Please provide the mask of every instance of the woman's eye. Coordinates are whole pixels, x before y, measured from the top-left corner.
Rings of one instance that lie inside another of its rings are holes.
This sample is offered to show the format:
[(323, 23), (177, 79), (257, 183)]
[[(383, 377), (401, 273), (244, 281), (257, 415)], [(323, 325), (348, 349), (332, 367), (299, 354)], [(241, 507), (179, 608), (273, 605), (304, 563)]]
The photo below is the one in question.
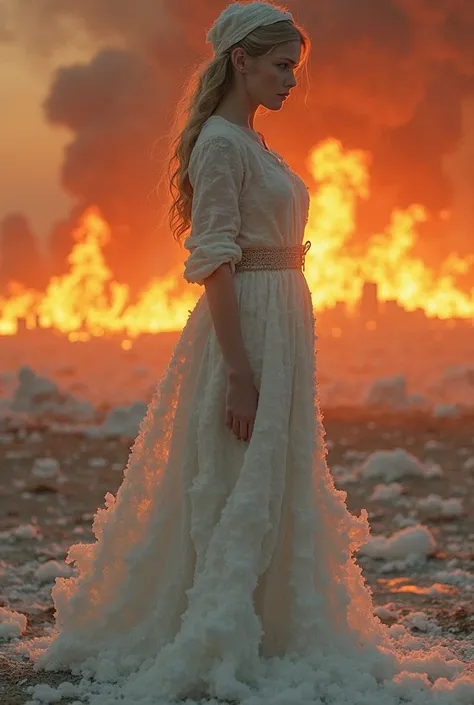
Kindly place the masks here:
[(280, 63), (278, 66), (285, 68), (287, 68), (289, 65), (286, 63)]

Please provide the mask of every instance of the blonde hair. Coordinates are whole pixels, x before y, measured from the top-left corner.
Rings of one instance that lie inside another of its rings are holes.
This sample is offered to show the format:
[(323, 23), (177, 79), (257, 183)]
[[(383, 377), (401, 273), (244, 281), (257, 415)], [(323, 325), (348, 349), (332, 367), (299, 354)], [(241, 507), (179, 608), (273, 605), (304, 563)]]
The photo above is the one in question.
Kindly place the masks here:
[(233, 84), (233, 67), (230, 55), (235, 47), (242, 47), (250, 57), (259, 57), (270, 53), (277, 45), (300, 39), (302, 47), (302, 56), (297, 70), (306, 63), (310, 48), (310, 39), (303, 28), (287, 19), (270, 25), (259, 26), (221, 55), (216, 56), (193, 74), (179, 104), (175, 124), (185, 124), (171, 145), (171, 156), (168, 160), (168, 185), (171, 196), (171, 204), (168, 211), (168, 220), (174, 239), (179, 242), (182, 235), (190, 230), (193, 190), (188, 175), (188, 167), (191, 153), (204, 123), (216, 109)]

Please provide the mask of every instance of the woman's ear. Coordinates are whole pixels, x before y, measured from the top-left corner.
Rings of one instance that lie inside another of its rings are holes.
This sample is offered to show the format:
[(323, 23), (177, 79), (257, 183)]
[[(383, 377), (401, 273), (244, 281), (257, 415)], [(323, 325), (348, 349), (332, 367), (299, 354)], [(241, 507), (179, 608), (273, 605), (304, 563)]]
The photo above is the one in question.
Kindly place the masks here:
[(246, 55), (244, 49), (241, 47), (236, 47), (232, 52), (231, 57), (234, 68), (241, 73), (246, 73), (247, 68), (246, 63)]

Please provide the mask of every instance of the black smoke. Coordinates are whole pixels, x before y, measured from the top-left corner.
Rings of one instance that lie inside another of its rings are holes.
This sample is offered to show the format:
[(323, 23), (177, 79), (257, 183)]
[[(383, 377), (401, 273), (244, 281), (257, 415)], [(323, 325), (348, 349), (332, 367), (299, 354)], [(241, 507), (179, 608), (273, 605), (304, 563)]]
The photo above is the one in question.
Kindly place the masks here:
[[(63, 67), (56, 72), (44, 109), (49, 122), (63, 127), (73, 134), (73, 138), (66, 148), (61, 177), (63, 187), (84, 207), (93, 204), (98, 206), (112, 229), (112, 239), (106, 250), (107, 259), (119, 279), (137, 284), (154, 274), (164, 273), (170, 265), (169, 249), (160, 245), (160, 235), (158, 231), (159, 211), (154, 190), (160, 173), (153, 155), (153, 146), (164, 125), (163, 117), (168, 98), (168, 78), (158, 65), (145, 56), (120, 49), (104, 49), (88, 64)], [(55, 249), (58, 250), (58, 234), (62, 229), (55, 228), (53, 235)]]
[[(474, 93), (474, 6), (471, 0), (298, 0), (286, 3), (311, 36), (310, 85), (302, 75), (301, 88), (279, 114), (258, 117), (258, 125), (275, 148), (287, 154), (292, 164), (309, 178), (304, 162), (312, 146), (329, 136), (339, 138), (346, 147), (371, 151), (371, 201), (361, 205), (359, 216), (359, 238), (386, 226), (391, 210), (415, 202), (423, 204), (433, 216), (421, 232), (427, 246), (431, 241), (439, 259), (452, 249), (462, 252), (472, 251), (471, 231), (474, 224), (460, 218), (454, 232), (448, 220), (437, 215), (457, 207), (459, 184), (445, 165), (453, 153), (460, 164), (466, 140), (463, 114)], [(167, 132), (170, 116), (190, 69), (211, 51), (204, 43), (205, 30), (227, 3), (213, 0), (204, 5), (186, 0), (102, 0), (99, 4), (93, 0), (36, 0), (33, 8), (28, 0), (15, 0), (16, 33), (42, 49), (67, 43), (77, 33), (84, 33), (102, 47), (88, 65), (62, 67), (54, 78), (45, 113), (48, 120), (66, 126), (74, 134), (65, 154), (62, 183), (83, 204), (93, 201), (104, 208), (118, 234), (109, 254), (121, 262), (125, 256), (130, 262), (143, 251), (140, 269), (148, 262), (151, 269), (165, 267), (176, 257), (169, 233), (163, 232), (153, 241), (154, 217), (148, 197), (157, 176), (149, 154), (155, 140)], [(464, 191), (474, 192), (473, 170), (463, 169)]]

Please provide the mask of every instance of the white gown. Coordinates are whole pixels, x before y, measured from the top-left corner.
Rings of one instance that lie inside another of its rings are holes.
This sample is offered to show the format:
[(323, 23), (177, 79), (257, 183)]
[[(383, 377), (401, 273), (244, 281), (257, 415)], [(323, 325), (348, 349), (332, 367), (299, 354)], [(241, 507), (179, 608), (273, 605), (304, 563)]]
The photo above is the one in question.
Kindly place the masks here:
[[(310, 199), (305, 184), (275, 152), (268, 152), (252, 132), (213, 115), (204, 125), (192, 155), (189, 172), (194, 188), (192, 231), (185, 244), (190, 253), (185, 265), (185, 279), (199, 283), (226, 260), (232, 265), (245, 345), (260, 395), (253, 435), (249, 443), (239, 441), (225, 425), (225, 369), (204, 293), (192, 311), (142, 423), (116, 497), (109, 494), (93, 520), (97, 542), (72, 546), (69, 555), (79, 570), (78, 578), (58, 579), (52, 593), (57, 611), (56, 631), (44, 651), (36, 654), (38, 668), (66, 667), (94, 678), (82, 686), (92, 705), (162, 705), (176, 698), (213, 696), (249, 704), (394, 705), (398, 703), (465, 703), (446, 685), (445, 699), (435, 700), (431, 688), (409, 687), (396, 675), (407, 667), (391, 642), (388, 631), (373, 614), (371, 594), (352, 555), (370, 534), (366, 511), (356, 518), (347, 511), (344, 492), (336, 490), (327, 467), (316, 383), (314, 322), (311, 296), (302, 270), (234, 272), (243, 246), (302, 244)], [(430, 671), (418, 662), (413, 671)], [(446, 674), (457, 668), (446, 663)]]

